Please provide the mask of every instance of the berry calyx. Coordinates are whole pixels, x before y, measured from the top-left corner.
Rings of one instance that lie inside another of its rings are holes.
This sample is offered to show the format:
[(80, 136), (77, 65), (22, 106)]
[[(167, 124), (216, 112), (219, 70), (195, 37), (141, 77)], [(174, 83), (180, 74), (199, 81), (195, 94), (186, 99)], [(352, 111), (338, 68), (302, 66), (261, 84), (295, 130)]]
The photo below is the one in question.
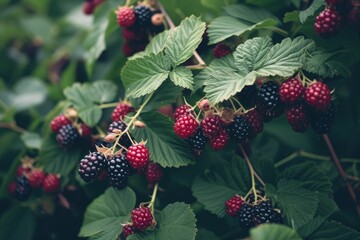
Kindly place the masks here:
[(132, 168), (135, 169), (141, 169), (145, 167), (146, 167), (149, 162), (150, 154), (148, 150), (144, 144), (135, 144), (137, 145), (130, 146), (128, 149), (126, 158), (129, 162)]
[(150, 162), (147, 167), (145, 173), (146, 178), (149, 183), (156, 183), (160, 181), (163, 177), (163, 170), (161, 166), (159, 164)]
[(331, 36), (336, 34), (340, 28), (342, 18), (341, 17), (340, 13), (337, 12), (334, 8), (330, 7), (328, 7), (317, 16), (316, 15), (314, 27), (316, 33), (322, 37), (327, 38)]
[(60, 130), (63, 126), (71, 124), (71, 121), (64, 115), (59, 115), (57, 116), (52, 120), (50, 126), (51, 124), (51, 130), (56, 133)]
[(287, 119), (292, 128), (295, 132), (300, 132), (300, 133), (304, 132), (308, 129), (309, 123), (309, 122), (305, 106), (301, 104), (297, 105), (295, 105), (288, 108), (285, 113)]
[(182, 115), (184, 116), (180, 116), (176, 121), (174, 127), (174, 131), (179, 137), (184, 139), (189, 138), (189, 137), (194, 135), (196, 132), (198, 128), (199, 124), (195, 118), (189, 115)]
[(242, 142), (246, 140), (247, 140), (250, 135), (251, 129), (251, 125), (247, 118), (246, 117), (241, 115), (242, 116), (237, 116), (235, 117), (233, 122), (229, 127), (229, 132), (231, 137), (236, 141)]
[(220, 150), (224, 149), (228, 142), (230, 137), (227, 129), (221, 129), (216, 135), (211, 138), (210, 139), (210, 145), (213, 150)]
[(136, 21), (136, 16), (133, 8), (128, 7), (124, 6), (126, 7), (119, 7), (116, 12), (117, 18), (117, 23), (122, 27), (129, 27), (134, 25)]
[(60, 189), (60, 180), (58, 176), (59, 175), (53, 174), (48, 174), (46, 178), (44, 179), (43, 186), (42, 186), (44, 191), (47, 193), (54, 193), (59, 191)]
[(242, 206), (243, 202), (244, 202), (240, 196), (236, 195), (234, 196), (225, 202), (226, 209), (226, 213), (230, 216), (236, 216), (238, 212)]
[(46, 177), (46, 175), (43, 170), (39, 169), (33, 169), (28, 175), (28, 179), (29, 183), (32, 188), (41, 188)]
[(294, 104), (298, 102), (302, 99), (305, 89), (300, 80), (294, 77), (291, 77), (284, 82), (280, 85), (279, 92), (280, 100), (284, 103), (288, 105)]
[(177, 107), (174, 113), (174, 119), (176, 120), (180, 117), (184, 115), (189, 115), (194, 116), (195, 114), (193, 110), (192, 110), (190, 106), (186, 105), (182, 105), (178, 107)]
[(130, 175), (130, 165), (125, 156), (124, 156), (117, 155), (107, 161), (107, 168), (106, 172), (109, 179), (110, 183), (114, 188), (119, 189), (126, 187), (129, 175)]
[(221, 58), (231, 53), (231, 48), (228, 46), (222, 43), (217, 44), (214, 48), (213, 52), (213, 56), (216, 58)]
[(195, 152), (199, 154), (204, 148), (208, 140), (208, 139), (204, 134), (200, 126), (197, 131), (194, 135), (190, 137), (185, 140), (192, 148)]
[(69, 124), (61, 127), (56, 137), (57, 142), (63, 146), (64, 147), (68, 147), (72, 145), (78, 140), (79, 136), (79, 134), (76, 128), (70, 124)]
[(251, 137), (254, 137), (263, 131), (263, 121), (261, 116), (257, 109), (257, 107), (246, 112), (243, 116), (245, 116), (251, 125), (251, 134), (250, 132)]
[(129, 103), (124, 102), (120, 102), (113, 111), (112, 114), (111, 119), (112, 117), (112, 121), (121, 121), (125, 115), (135, 110), (133, 108)]
[(203, 130), (205, 136), (209, 137), (210, 138), (215, 135), (219, 132), (222, 126), (222, 122), (221, 118), (217, 115), (210, 115), (206, 117), (201, 121), (201, 126)]
[(305, 100), (308, 105), (317, 110), (321, 111), (325, 111), (328, 107), (331, 101), (331, 93), (328, 87), (325, 83), (319, 82), (315, 82), (305, 88)]
[(123, 224), (122, 235), (125, 240), (129, 235), (136, 233), (135, 232), (135, 231), (132, 225), (128, 224), (124, 225)]
[(91, 152), (82, 159), (81, 158), (80, 163), (78, 168), (78, 172), (80, 176), (85, 182), (89, 182), (97, 178), (100, 174), (106, 167), (106, 158), (103, 153), (97, 152)]
[(153, 217), (150, 208), (144, 207), (140, 207), (135, 209), (131, 211), (131, 217), (133, 225), (134, 228), (140, 231), (144, 231), (147, 228), (152, 225)]

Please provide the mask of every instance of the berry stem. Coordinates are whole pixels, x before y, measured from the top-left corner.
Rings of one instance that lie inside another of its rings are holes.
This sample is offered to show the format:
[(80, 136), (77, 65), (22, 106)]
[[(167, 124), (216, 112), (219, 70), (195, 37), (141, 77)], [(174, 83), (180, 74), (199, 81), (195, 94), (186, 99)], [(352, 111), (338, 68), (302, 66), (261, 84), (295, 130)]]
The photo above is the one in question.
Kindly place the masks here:
[[(172, 20), (168, 14), (166, 10), (163, 6), (160, 1), (157, 1), (157, 4), (160, 10), (164, 15), (166, 20), (170, 27), (170, 29), (174, 29), (176, 27)], [(197, 52), (198, 51), (194, 51), (193, 54), (197, 61), (198, 61), (198, 65), (194, 65), (198, 67), (203, 67), (201, 68), (195, 68), (197, 69), (201, 69), (206, 67), (207, 66), (203, 59), (201, 57)]]
[(331, 158), (343, 180), (345, 183), (348, 191), (351, 197), (354, 202), (359, 216), (360, 216), (360, 207), (358, 204), (356, 195), (352, 187), (348, 181), (347, 180), (347, 175), (343, 168), (335, 151), (331, 141), (327, 134), (323, 134), (325, 135), (322, 135), (325, 142), (330, 152), (331, 156)]
[(233, 108), (233, 111), (236, 112), (237, 110), (237, 109), (234, 104), (231, 98), (229, 99), (231, 104)]
[(4, 128), (13, 130), (14, 131), (19, 133), (23, 133), (27, 131), (27, 130), (24, 129), (18, 126), (17, 125), (16, 123), (12, 122), (13, 123), (8, 123), (0, 122), (0, 128)]
[(264, 188), (265, 184), (264, 182), (254, 170), (254, 169), (249, 158), (246, 153), (246, 152), (241, 144), (239, 145), (242, 153), (246, 161), (249, 168), (251, 174), (252, 190), (254, 194), (255, 198), (255, 203), (257, 200), (257, 194), (255, 180), (255, 176), (257, 179)]
[(232, 99), (233, 100), (238, 104), (241, 110), (245, 112), (246, 110), (243, 106), (235, 97), (231, 97), (230, 100)]
[(110, 108), (115, 107), (120, 103), (117, 102), (113, 102), (115, 103), (108, 103), (99, 105), (100, 108), (104, 109), (105, 108)]
[(152, 195), (150, 202), (148, 206), (150, 209), (153, 215), (154, 215), (154, 206), (155, 202), (158, 189), (158, 185), (159, 186), (157, 182), (154, 186), (154, 187)]
[(137, 111), (135, 115), (132, 117), (125, 130), (123, 131), (118, 135), (116, 140), (114, 144), (111, 148), (112, 153), (114, 153), (116, 149), (116, 147), (119, 143), (121, 137), (128, 132), (130, 128), (138, 117), (144, 108), (148, 103), (152, 97), (153, 95), (153, 93), (151, 93), (145, 100), (144, 102)]

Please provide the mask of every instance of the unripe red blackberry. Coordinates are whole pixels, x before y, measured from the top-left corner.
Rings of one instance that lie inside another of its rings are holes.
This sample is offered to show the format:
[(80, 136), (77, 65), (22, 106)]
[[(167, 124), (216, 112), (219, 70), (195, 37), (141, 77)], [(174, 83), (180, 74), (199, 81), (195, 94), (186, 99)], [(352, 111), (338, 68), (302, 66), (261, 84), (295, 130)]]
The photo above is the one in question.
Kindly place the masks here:
[(23, 164), (21, 165), (17, 168), (16, 174), (17, 172), (17, 177), (19, 177), (23, 175), (25, 173), (29, 173), (31, 171), (31, 167), (29, 166), (24, 166)]
[(248, 111), (242, 116), (245, 116), (248, 120), (251, 125), (251, 137), (254, 137), (263, 131), (263, 122), (262, 117), (256, 108), (253, 109)]
[(336, 34), (340, 28), (342, 19), (340, 14), (333, 8), (328, 7), (330, 8), (327, 8), (318, 15), (315, 19), (314, 29), (317, 34), (324, 38), (327, 38), (331, 36)]
[(230, 135), (235, 141), (242, 142), (246, 140), (247, 140), (250, 135), (251, 129), (251, 125), (247, 118), (244, 116), (237, 116), (234, 118), (234, 122), (229, 126), (229, 131)]
[(122, 34), (123, 38), (127, 41), (131, 41), (134, 40), (136, 36), (136, 32), (131, 28), (125, 28), (122, 30)]
[(152, 225), (153, 217), (150, 208), (146, 207), (141, 207), (134, 209), (131, 213), (131, 217), (133, 225), (133, 227), (137, 230), (143, 231), (147, 228)]
[(126, 224), (127, 225), (123, 225), (122, 233), (123, 239), (125, 239), (126, 240), (128, 236), (135, 233), (134, 229), (132, 225)]
[(236, 195), (234, 196), (228, 200), (227, 200), (225, 204), (226, 208), (226, 213), (230, 216), (236, 216), (238, 212), (242, 206), (243, 202), (242, 198), (239, 196)]
[(39, 169), (33, 169), (28, 175), (28, 179), (29, 183), (32, 188), (41, 188), (46, 177), (46, 175), (43, 170)]
[(106, 158), (102, 153), (98, 152), (92, 152), (85, 156), (84, 157), (84, 158), (80, 160), (80, 163), (78, 168), (78, 172), (80, 176), (85, 182), (89, 182), (97, 178), (99, 175), (107, 166)]
[(60, 180), (58, 176), (59, 175), (53, 174), (48, 174), (43, 183), (43, 190), (48, 193), (54, 193), (59, 191), (60, 189)]
[(163, 170), (161, 166), (159, 164), (150, 162), (147, 166), (145, 173), (146, 178), (149, 183), (155, 183), (160, 182), (163, 177)]
[(174, 132), (181, 138), (185, 139), (190, 137), (194, 135), (197, 131), (199, 124), (196, 119), (192, 116), (188, 115), (182, 115), (184, 116), (180, 116), (176, 121), (174, 127)]
[(305, 90), (305, 89), (300, 80), (294, 77), (292, 77), (283, 82), (280, 86), (279, 93), (280, 99), (284, 104), (291, 105), (297, 103), (301, 100), (304, 94)]
[(51, 130), (56, 133), (62, 128), (60, 127), (62, 127), (66, 125), (71, 124), (71, 121), (64, 115), (59, 115), (55, 117), (51, 122)]
[(95, 8), (95, 6), (91, 0), (88, 0), (84, 2), (83, 5), (83, 13), (87, 15), (88, 15), (92, 14)]
[(149, 162), (150, 156), (150, 154), (148, 150), (145, 145), (141, 144), (135, 144), (137, 145), (130, 146), (128, 149), (126, 158), (129, 162), (132, 168), (137, 169), (141, 169), (145, 167), (146, 167)]
[(214, 150), (220, 150), (224, 149), (228, 142), (230, 137), (229, 136), (228, 130), (223, 128), (215, 135), (211, 138), (210, 139), (210, 147)]
[(206, 144), (208, 141), (208, 139), (204, 134), (201, 128), (202, 127), (199, 127), (196, 133), (192, 136), (191, 136), (185, 140), (191, 147), (193, 150), (194, 151), (199, 154), (204, 148)]
[(125, 115), (135, 110), (133, 108), (129, 103), (125, 102), (120, 102), (113, 111), (112, 114), (111, 119), (112, 117), (112, 121), (121, 121)]
[(134, 25), (136, 21), (136, 16), (134, 10), (134, 9), (125, 6), (123, 7), (119, 7), (116, 12), (117, 18), (117, 23), (122, 27), (130, 27)]
[(178, 107), (177, 107), (174, 113), (174, 119), (176, 120), (180, 117), (184, 115), (189, 115), (194, 116), (195, 114), (193, 110), (192, 111), (191, 106), (186, 105), (182, 105)]
[(299, 105), (290, 106), (286, 111), (286, 117), (293, 130), (296, 132), (300, 132), (300, 133), (304, 132), (308, 129), (309, 125), (308, 114), (304, 105), (302, 104), (297, 104)]
[(319, 111), (325, 111), (328, 107), (331, 101), (331, 93), (328, 87), (325, 83), (321, 82), (314, 82), (307, 86), (305, 92), (305, 97), (304, 97), (307, 104), (313, 108)]
[(214, 48), (213, 52), (213, 56), (216, 58), (221, 58), (231, 53), (231, 48), (225, 44), (221, 43), (217, 44)]
[(201, 121), (201, 126), (205, 136), (209, 137), (210, 138), (215, 135), (219, 132), (222, 126), (222, 121), (219, 115), (210, 115), (206, 117)]
[(92, 133), (92, 129), (84, 123), (81, 123), (80, 126), (80, 135), (85, 138), (89, 138), (90, 137)]

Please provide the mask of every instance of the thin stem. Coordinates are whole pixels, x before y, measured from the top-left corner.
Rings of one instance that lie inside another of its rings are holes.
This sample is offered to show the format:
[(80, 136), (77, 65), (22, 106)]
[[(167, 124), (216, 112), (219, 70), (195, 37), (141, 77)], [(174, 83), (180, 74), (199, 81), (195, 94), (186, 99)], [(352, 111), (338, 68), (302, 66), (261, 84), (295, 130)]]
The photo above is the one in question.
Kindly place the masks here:
[(234, 104), (231, 98), (229, 99), (235, 113), (237, 110), (237, 109)]
[(137, 111), (135, 115), (133, 116), (131, 120), (128, 124), (125, 130), (123, 131), (118, 135), (116, 140), (113, 146), (112, 147), (112, 153), (114, 153), (117, 145), (118, 145), (121, 137), (128, 132), (130, 128), (138, 117), (144, 108), (150, 100), (152, 98), (153, 94), (152, 92), (146, 99), (144, 102)]
[(267, 26), (269, 27), (262, 27), (257, 29), (263, 29), (272, 31), (279, 34), (283, 36), (288, 36), (288, 32), (284, 30), (277, 27), (271, 26)]
[(158, 185), (159, 186), (157, 182), (154, 187), (152, 195), (151, 200), (148, 206), (151, 210), (152, 214), (154, 214), (154, 206), (155, 202), (158, 189)]
[(207, 65), (196, 64), (198, 65), (192, 65), (186, 66), (187, 69), (194, 70), (201, 70), (207, 67), (205, 66)]
[(102, 104), (98, 106), (103, 109), (104, 108), (108, 108), (115, 107), (120, 103), (116, 102), (114, 103), (112, 103)]
[(15, 131), (19, 133), (23, 133), (27, 131), (27, 130), (22, 128), (18, 126), (14, 123), (6, 123), (0, 122), (0, 128), (4, 128), (9, 129)]
[(323, 134), (325, 135), (322, 135), (325, 142), (330, 152), (333, 162), (346, 185), (348, 191), (351, 197), (355, 204), (358, 214), (359, 216), (360, 214), (360, 207), (358, 204), (356, 195), (352, 187), (348, 181), (347, 180), (347, 175), (343, 168), (335, 151), (330, 139), (327, 134)]
[(231, 97), (231, 99), (235, 101), (240, 107), (242, 110), (242, 111), (246, 111), (246, 110), (242, 104), (241, 105), (240, 101), (238, 101), (235, 97)]

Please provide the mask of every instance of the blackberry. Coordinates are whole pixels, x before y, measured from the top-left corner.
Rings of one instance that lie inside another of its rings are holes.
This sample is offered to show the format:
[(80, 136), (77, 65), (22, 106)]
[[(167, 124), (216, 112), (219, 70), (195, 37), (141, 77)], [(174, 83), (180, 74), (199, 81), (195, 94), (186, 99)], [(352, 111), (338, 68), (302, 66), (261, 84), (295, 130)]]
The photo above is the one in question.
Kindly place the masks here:
[(254, 212), (254, 218), (253, 220), (255, 225), (257, 225), (265, 223), (281, 223), (279, 222), (282, 218), (279, 217), (278, 212), (273, 209), (272, 205), (270, 200), (266, 200), (255, 206), (254, 209), (253, 214)]
[(247, 140), (250, 135), (251, 129), (251, 125), (247, 118), (244, 116), (237, 116), (234, 118), (234, 122), (229, 126), (229, 132), (231, 137), (235, 140), (241, 142)]
[(225, 44), (221, 43), (220, 43), (216, 45), (215, 46), (213, 50), (213, 56), (216, 58), (221, 58), (231, 53), (231, 48)]
[(316, 15), (314, 26), (315, 32), (319, 35), (324, 38), (327, 38), (331, 36), (336, 34), (339, 30), (341, 26), (341, 24), (342, 18), (340, 14), (335, 8), (331, 7), (328, 7), (317, 16)]
[[(114, 132), (112, 131), (116, 129), (119, 130), (124, 131), (126, 129), (127, 125), (127, 124), (121, 121), (114, 121), (109, 125), (108, 132), (109, 133)], [(128, 135), (126, 134), (125, 134), (121, 136), (120, 141), (119, 143), (123, 146), (127, 148), (132, 145), (132, 143)]]
[(107, 165), (107, 174), (110, 181), (110, 183), (114, 188), (119, 189), (125, 188), (127, 184), (128, 178), (130, 174), (130, 166), (128, 161), (127, 161), (125, 156), (122, 156), (118, 155), (108, 160)]
[(152, 15), (151, 11), (148, 7), (144, 6), (136, 6), (134, 9), (134, 10), (136, 17), (136, 24), (140, 26), (145, 26), (149, 25), (151, 21), (151, 17)]
[(251, 110), (250, 110), (243, 115), (247, 118), (251, 125), (251, 137), (254, 137), (263, 131), (263, 121), (261, 116), (257, 109), (256, 108)]
[(208, 141), (208, 139), (204, 134), (201, 127), (197, 130), (196, 134), (190, 137), (185, 140), (192, 148), (195, 152), (199, 152), (203, 150), (205, 146)]
[(16, 184), (15, 195), (14, 195), (16, 199), (20, 201), (24, 201), (28, 199), (30, 195), (31, 189), (28, 179), (23, 175), (19, 177), (18, 176)]
[(250, 227), (254, 226), (253, 220), (254, 214), (254, 208), (253, 206), (248, 204), (244, 204), (240, 209), (238, 213), (239, 221), (240, 228), (241, 227), (245, 229), (252, 228)]
[(97, 178), (103, 169), (105, 169), (106, 163), (106, 159), (104, 155), (102, 153), (98, 152), (92, 152), (87, 155), (82, 159), (80, 161), (78, 172), (80, 176), (85, 182), (89, 182)]
[(62, 146), (67, 147), (72, 145), (77, 141), (80, 136), (75, 127), (70, 124), (67, 125), (63, 126), (62, 126), (59, 131), (56, 137), (57, 142), (61, 144)]
[(279, 91), (279, 86), (277, 83), (270, 81), (271, 82), (267, 82), (261, 86), (258, 90), (257, 95), (257, 100), (259, 107), (259, 109), (263, 116), (264, 121), (268, 121), (272, 119), (273, 118), (278, 117), (284, 111), (284, 107), (280, 100)]
[(335, 116), (336, 109), (335, 106), (334, 102), (331, 102), (328, 108), (325, 112), (312, 111), (310, 114), (310, 122), (313, 129), (317, 134), (326, 134), (330, 132)]
[(306, 109), (304, 105), (300, 104), (289, 107), (286, 111), (286, 117), (293, 130), (296, 132), (304, 132), (308, 129), (309, 123)]
[(214, 136), (221, 130), (222, 124), (222, 119), (217, 115), (210, 115), (206, 117), (201, 121), (201, 126), (205, 135), (206, 136), (210, 138)]

